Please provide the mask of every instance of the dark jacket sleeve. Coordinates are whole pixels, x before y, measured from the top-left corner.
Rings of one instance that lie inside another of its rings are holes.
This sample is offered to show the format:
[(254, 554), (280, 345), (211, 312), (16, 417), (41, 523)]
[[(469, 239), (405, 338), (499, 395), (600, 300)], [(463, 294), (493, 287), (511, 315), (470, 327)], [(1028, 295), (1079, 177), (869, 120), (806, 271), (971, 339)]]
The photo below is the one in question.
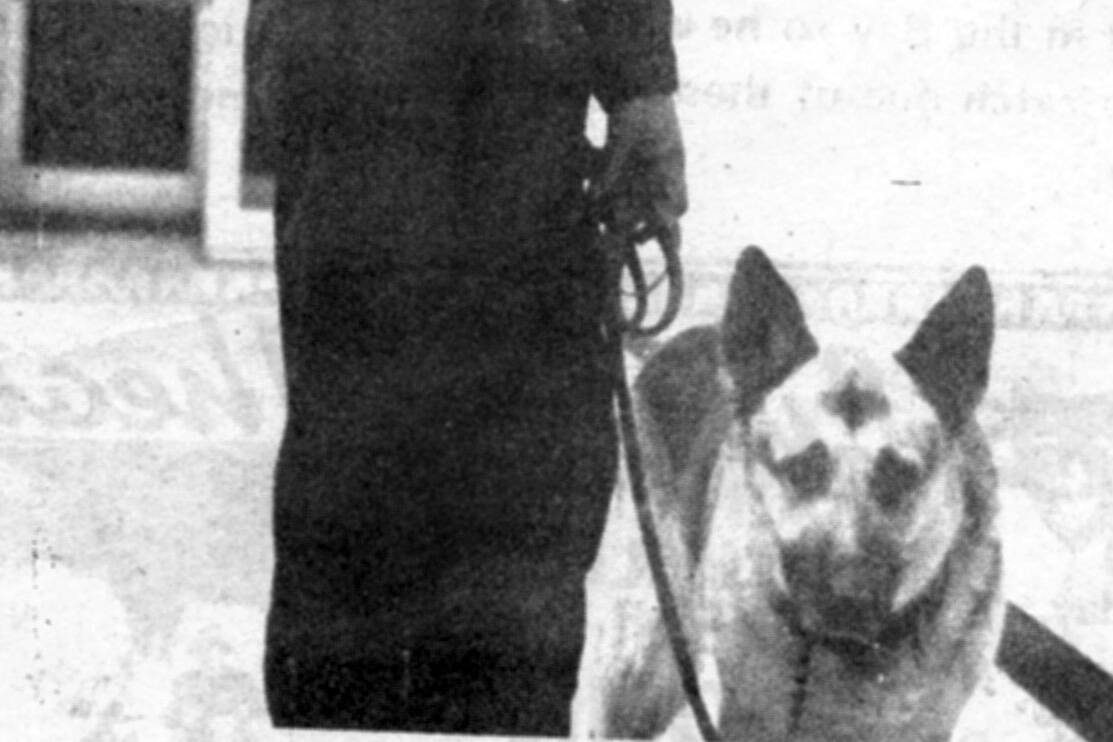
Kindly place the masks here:
[(676, 91), (678, 83), (676, 55), (672, 40), (673, 10), (671, 0), (579, 0), (580, 20), (591, 40), (595, 82), (593, 91), (605, 109), (609, 111), (619, 104), (636, 97), (654, 94), (670, 94)]
[(258, 109), (267, 123), (273, 125), (281, 66), (278, 55), (280, 51), (275, 35), (278, 31), (280, 0), (250, 0), (247, 21), (245, 51), (245, 72), (248, 104)]

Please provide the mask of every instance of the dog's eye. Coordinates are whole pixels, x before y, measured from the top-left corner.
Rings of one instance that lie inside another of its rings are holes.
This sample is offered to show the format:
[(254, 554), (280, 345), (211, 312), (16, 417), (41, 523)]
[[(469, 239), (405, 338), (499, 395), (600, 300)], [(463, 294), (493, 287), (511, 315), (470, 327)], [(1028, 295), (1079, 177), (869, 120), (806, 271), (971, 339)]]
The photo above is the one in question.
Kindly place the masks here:
[(888, 446), (881, 450), (875, 463), (869, 484), (871, 494), (884, 509), (891, 510), (898, 508), (905, 500), (908, 494), (916, 488), (922, 477), (921, 469), (916, 463), (901, 456)]
[(827, 446), (816, 440), (800, 453), (787, 457), (778, 463), (777, 469), (792, 487), (800, 498), (811, 499), (827, 491), (832, 480), (833, 466)]

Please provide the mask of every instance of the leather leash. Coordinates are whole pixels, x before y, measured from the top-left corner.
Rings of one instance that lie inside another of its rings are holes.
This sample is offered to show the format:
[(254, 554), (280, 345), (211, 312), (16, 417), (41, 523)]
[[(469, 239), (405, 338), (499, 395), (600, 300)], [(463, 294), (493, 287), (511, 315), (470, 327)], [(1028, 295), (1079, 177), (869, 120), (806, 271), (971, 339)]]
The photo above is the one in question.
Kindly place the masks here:
[[(626, 373), (622, 336), (647, 337), (659, 334), (671, 324), (679, 310), (683, 287), (678, 244), (660, 236), (656, 238), (665, 259), (668, 296), (666, 308), (658, 322), (647, 327), (642, 324), (647, 312), (649, 294), (654, 288), (646, 283), (635, 242), (602, 232), (599, 240), (609, 259), (611, 304), (606, 323), (607, 338), (612, 356), (613, 385), (618, 406), (618, 418), (632, 493), (644, 547), (663, 621), (685, 694), (704, 742), (719, 742), (720, 737), (701, 694), (691, 648), (685, 635), (678, 605), (668, 575), (648, 496), (641, 448), (639, 444), (631, 392)], [(623, 311), (621, 280), (624, 266), (630, 272), (635, 294), (635, 311), (633, 317), (627, 317)]]

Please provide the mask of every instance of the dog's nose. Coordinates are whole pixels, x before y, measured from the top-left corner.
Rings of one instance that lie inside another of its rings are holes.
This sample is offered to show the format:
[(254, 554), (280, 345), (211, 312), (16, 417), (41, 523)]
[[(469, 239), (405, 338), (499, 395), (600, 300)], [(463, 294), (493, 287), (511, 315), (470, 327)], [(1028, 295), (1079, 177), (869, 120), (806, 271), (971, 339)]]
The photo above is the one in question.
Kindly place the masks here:
[(823, 581), (817, 577), (822, 567), (820, 556), (817, 549), (811, 548), (805, 548), (797, 544), (787, 544), (781, 546), (780, 553), (782, 573), (786, 584), (790, 592), (796, 593), (807, 588), (811, 584)]
[(828, 637), (850, 639), (863, 643), (871, 643), (879, 633), (884, 623), (885, 613), (875, 600), (831, 596), (815, 605), (816, 626), (809, 628)]
[(790, 600), (796, 604), (807, 629), (829, 635), (867, 638), (877, 631), (887, 617), (892, 589), (893, 572), (887, 566), (870, 559), (858, 559), (836, 556), (830, 548), (815, 544), (805, 547), (786, 547), (781, 550), (782, 567)]
[[(787, 544), (783, 545), (780, 551), (782, 571), (787, 588), (792, 594), (814, 596), (833, 593), (835, 586), (833, 579), (845, 571), (839, 569), (832, 544), (826, 539), (820, 539), (812, 542)], [(853, 587), (848, 582), (840, 592)]]

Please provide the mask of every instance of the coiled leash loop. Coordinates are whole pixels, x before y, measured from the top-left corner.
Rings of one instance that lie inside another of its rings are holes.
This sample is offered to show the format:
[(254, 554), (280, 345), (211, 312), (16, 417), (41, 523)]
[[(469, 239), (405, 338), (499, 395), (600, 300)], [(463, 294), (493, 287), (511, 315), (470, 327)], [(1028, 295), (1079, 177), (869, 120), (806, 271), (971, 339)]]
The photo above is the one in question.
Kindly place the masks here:
[[(671, 587), (649, 501), (641, 450), (638, 439), (631, 392), (626, 374), (622, 336), (648, 337), (658, 334), (669, 326), (679, 311), (683, 289), (681, 265), (679, 259), (679, 244), (658, 234), (656, 239), (665, 258), (666, 270), (662, 279), (668, 281), (668, 296), (666, 308), (658, 322), (648, 328), (642, 324), (648, 310), (649, 294), (661, 281), (648, 284), (639, 258), (637, 241), (604, 232), (600, 233), (600, 245), (606, 252), (610, 274), (611, 304), (606, 323), (607, 337), (612, 354), (613, 383), (618, 406), (618, 417), (632, 493), (646, 555), (663, 621), (685, 694), (703, 738), (706, 742), (718, 742), (720, 738), (700, 692), (693, 656), (684, 631), (674, 591)], [(635, 300), (634, 315), (627, 317), (623, 309), (622, 272), (625, 267), (629, 271), (634, 288)]]
[[(638, 251), (639, 245), (636, 240), (604, 232), (600, 237), (602, 245), (611, 262), (611, 285), (616, 293), (617, 306), (613, 310), (619, 333), (636, 338), (648, 338), (658, 335), (670, 326), (679, 312), (684, 292), (683, 273), (679, 257), (680, 246), (677, 239), (661, 231), (651, 241), (656, 242), (660, 248), (665, 265), (665, 271), (651, 283), (646, 282), (646, 276)], [(650, 296), (663, 282), (667, 282), (667, 292), (666, 305), (656, 323), (650, 326), (643, 324), (648, 313)], [(626, 316), (621, 300), (624, 295), (634, 297), (634, 309), (632, 315)], [(621, 289), (621, 280), (623, 267), (628, 272), (633, 288), (629, 294)]]

